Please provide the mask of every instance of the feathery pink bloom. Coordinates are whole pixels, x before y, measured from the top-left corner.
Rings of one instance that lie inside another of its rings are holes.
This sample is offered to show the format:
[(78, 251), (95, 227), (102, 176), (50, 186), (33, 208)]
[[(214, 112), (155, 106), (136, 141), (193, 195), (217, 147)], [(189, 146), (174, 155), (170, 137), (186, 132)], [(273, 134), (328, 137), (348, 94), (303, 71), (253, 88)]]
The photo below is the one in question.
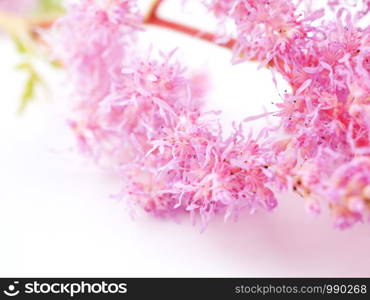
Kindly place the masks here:
[[(362, 216), (368, 214), (370, 206), (364, 205), (355, 213), (339, 213), (331, 197), (334, 186), (332, 179), (336, 171), (346, 165), (351, 165), (362, 156), (362, 160), (369, 159), (370, 117), (369, 102), (370, 66), (369, 61), (370, 29), (369, 24), (359, 25), (359, 21), (369, 16), (369, 1), (358, 1), (357, 6), (343, 1), (329, 1), (328, 5), (335, 13), (335, 19), (328, 17), (324, 8), (316, 9), (299, 6), (299, 1), (270, 1), (236, 0), (234, 1), (210, 1), (217, 16), (222, 15), (224, 20), (230, 19), (234, 21), (237, 31), (236, 44), (234, 48), (234, 62), (255, 59), (259, 60), (263, 66), (268, 64), (274, 68), (274, 72), (280, 73), (292, 88), (293, 93), (284, 95), (283, 102), (277, 104), (279, 111), (276, 115), (281, 118), (281, 125), (285, 133), (292, 138), (282, 140), (285, 148), (276, 153), (277, 160), (274, 165), (276, 175), (279, 179), (276, 183), (285, 183), (286, 187), (299, 193), (306, 201), (311, 210), (318, 212), (320, 203), (325, 202), (332, 208), (335, 221), (341, 227), (363, 220)], [(364, 170), (354, 169), (360, 173), (369, 171), (368, 163), (363, 165)], [(360, 195), (367, 186), (358, 185)], [(275, 146), (280, 142), (273, 140)]]
[[(226, 213), (225, 217), (237, 217), (241, 209), (247, 208), (251, 211), (261, 208), (272, 210), (276, 205), (276, 199), (270, 188), (266, 186), (274, 177), (267, 170), (269, 161), (262, 156), (266, 150), (250, 138), (245, 138), (239, 128), (229, 139), (223, 139), (216, 116), (207, 115), (203, 108), (204, 86), (199, 74), (192, 75), (173, 59), (173, 54), (160, 54), (158, 59), (136, 53), (133, 44), (135, 35), (141, 29), (140, 18), (135, 9), (135, 1), (114, 1), (111, 6), (101, 7), (96, 1), (86, 0), (73, 7), (70, 13), (54, 26), (59, 41), (57, 53), (69, 71), (76, 87), (77, 115), (70, 123), (77, 136), (83, 150), (91, 154), (100, 161), (108, 160), (115, 165), (124, 185), (124, 194), (147, 211), (157, 215), (166, 215), (181, 211), (188, 211), (194, 217), (200, 215), (203, 226), (218, 212)], [(120, 8), (119, 13), (112, 18), (113, 8)]]
[(348, 163), (341, 166), (334, 172), (331, 178), (328, 194), (331, 204), (332, 212), (336, 219), (336, 225), (341, 228), (347, 227), (358, 221), (369, 221), (370, 215), (369, 207), (370, 203), (370, 156), (359, 156)]
[(37, 4), (37, 0), (0, 0), (0, 10), (12, 13), (21, 14), (23, 14), (31, 11), (36, 8)]
[[(305, 1), (229, 0), (210, 0), (205, 2), (221, 21), (234, 21), (236, 31), (233, 61), (258, 60), (262, 66), (270, 66), (274, 73), (279, 73), (290, 84), (292, 92), (285, 93), (274, 114), (281, 122), (275, 129), (265, 128), (256, 139), (245, 135), (242, 126), (236, 126), (230, 137), (223, 137), (217, 116), (208, 114), (203, 107), (205, 88), (180, 64), (174, 60), (173, 54), (143, 54), (136, 48), (135, 37), (144, 28), (134, 0), (106, 1), (83, 0), (73, 7), (68, 15), (60, 20), (55, 27), (59, 41), (56, 53), (65, 65), (75, 86), (76, 115), (70, 123), (83, 149), (101, 162), (107, 161), (115, 166), (124, 186), (124, 195), (154, 215), (166, 215), (187, 210), (195, 221), (198, 215), (205, 225), (215, 213), (225, 213), (226, 218), (238, 216), (241, 210), (248, 209), (253, 212), (260, 207), (271, 211), (277, 204), (274, 190), (288, 189), (302, 195), (310, 212), (318, 213), (322, 204), (330, 207), (336, 225), (341, 228), (369, 218), (370, 123), (370, 26), (359, 25), (368, 15), (368, 1), (359, 1), (362, 5), (354, 7), (341, 1), (327, 1), (328, 7), (312, 8)], [(330, 8), (335, 13), (332, 17), (326, 8)]]

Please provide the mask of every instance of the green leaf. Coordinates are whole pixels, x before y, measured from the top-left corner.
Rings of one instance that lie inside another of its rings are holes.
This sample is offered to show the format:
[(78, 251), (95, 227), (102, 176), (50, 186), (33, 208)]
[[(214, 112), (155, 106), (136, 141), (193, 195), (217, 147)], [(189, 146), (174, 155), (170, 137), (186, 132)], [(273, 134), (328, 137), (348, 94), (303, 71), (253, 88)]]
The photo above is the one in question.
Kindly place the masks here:
[(60, 0), (39, 0), (39, 11), (42, 13), (64, 13), (65, 11), (62, 5)]
[(23, 92), (20, 105), (18, 111), (20, 113), (24, 112), (25, 109), (29, 103), (33, 98), (35, 93), (35, 84), (37, 83), (37, 79), (33, 76), (31, 76), (27, 81)]
[(16, 66), (17, 71), (18, 70), (24, 70), (28, 72), (32, 72), (33, 68), (32, 67), (29, 63), (22, 63)]
[(18, 52), (22, 54), (26, 53), (28, 52), (27, 48), (21, 40), (17, 37), (13, 35), (12, 38), (13, 41), (15, 45)]
[(28, 78), (25, 84), (23, 92), (21, 98), (21, 102), (19, 107), (18, 110), (19, 113), (23, 113), (27, 106), (34, 98), (35, 94), (35, 90), (38, 84), (42, 83), (40, 76), (39, 76), (30, 63), (24, 63), (17, 66), (17, 69), (26, 71), (28, 75)]

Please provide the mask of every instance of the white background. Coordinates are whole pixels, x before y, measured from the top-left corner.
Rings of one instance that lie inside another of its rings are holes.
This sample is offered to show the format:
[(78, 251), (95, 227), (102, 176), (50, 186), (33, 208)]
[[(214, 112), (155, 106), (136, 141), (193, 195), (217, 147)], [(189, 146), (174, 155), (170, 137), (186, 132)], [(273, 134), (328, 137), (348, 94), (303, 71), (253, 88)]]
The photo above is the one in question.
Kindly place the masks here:
[[(134, 220), (127, 214), (124, 203), (108, 197), (119, 189), (119, 181), (113, 174), (99, 169), (86, 161), (75, 151), (73, 136), (65, 124), (64, 102), (69, 101), (61, 96), (40, 95), (23, 116), (17, 116), (16, 111), (25, 75), (13, 68), (19, 60), (10, 42), (4, 39), (0, 41), (0, 241), (0, 276), (229, 276), (370, 276), (370, 225), (358, 225), (349, 230), (339, 231), (332, 228), (327, 211), (317, 218), (305, 214), (303, 199), (285, 195), (280, 197), (280, 206), (272, 213), (245, 214), (237, 223), (224, 223), (221, 217), (213, 221), (202, 235), (197, 227), (192, 227), (186, 217), (178, 224), (170, 220), (157, 219), (142, 213)], [(181, 43), (177, 57), (194, 67), (209, 70), (212, 76), (214, 91), (211, 95), (210, 108), (224, 108), (226, 123), (262, 111), (262, 105), (268, 106), (271, 101), (278, 101), (279, 97), (266, 70), (256, 71), (256, 64), (247, 64), (232, 67), (229, 62), (231, 53), (221, 48), (152, 28), (145, 39), (168, 50)], [(67, 86), (55, 72), (41, 67), (52, 88), (60, 92)]]

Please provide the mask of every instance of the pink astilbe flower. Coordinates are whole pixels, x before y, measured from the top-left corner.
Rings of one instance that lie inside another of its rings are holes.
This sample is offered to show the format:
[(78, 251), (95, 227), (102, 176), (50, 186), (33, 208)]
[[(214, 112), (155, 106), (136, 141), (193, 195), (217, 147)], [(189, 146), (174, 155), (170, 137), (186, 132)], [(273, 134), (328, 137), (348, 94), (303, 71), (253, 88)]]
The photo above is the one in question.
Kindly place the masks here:
[[(145, 156), (134, 165), (134, 170), (128, 168), (132, 175), (129, 183), (135, 187), (133, 194), (139, 202), (144, 203), (145, 210), (157, 212), (166, 212), (183, 207), (194, 217), (197, 211), (201, 215), (203, 224), (207, 224), (211, 217), (218, 212), (225, 212), (225, 218), (233, 217), (237, 218), (240, 211), (246, 208), (252, 212), (259, 208), (270, 210), (276, 207), (277, 202), (272, 192), (267, 186), (273, 177), (268, 170), (268, 160), (263, 158), (263, 153), (267, 150), (262, 148), (253, 140), (244, 137), (238, 129), (230, 138), (223, 140), (215, 120), (203, 120), (189, 116), (183, 116), (172, 130), (166, 129), (161, 138), (152, 141), (153, 147)], [(146, 177), (138, 179), (136, 170), (145, 170)]]
[(128, 45), (133, 42), (136, 33), (139, 29), (141, 18), (134, 1), (125, 0), (121, 1), (105, 1), (84, 0), (70, 7), (70, 13), (58, 20), (54, 26), (54, 33), (52, 37), (48, 37), (56, 46), (54, 50), (56, 56), (66, 67), (69, 77), (74, 85), (74, 96), (77, 100), (76, 105), (79, 116), (69, 122), (76, 132), (82, 147), (88, 152), (99, 151), (93, 147), (95, 142), (101, 144), (105, 142), (99, 137), (111, 138), (114, 134), (107, 128), (102, 128), (99, 124), (98, 118), (100, 118), (101, 102), (110, 94), (112, 74), (120, 70), (125, 59), (131, 54)]
[(370, 202), (370, 157), (361, 156), (363, 157), (357, 157), (348, 163), (343, 165), (334, 172), (331, 178), (328, 194), (331, 204), (332, 212), (336, 218), (336, 225), (342, 228), (347, 227), (358, 221), (369, 220), (370, 216), (370, 212), (369, 208)]
[(247, 208), (254, 212), (259, 206), (270, 210), (276, 206), (276, 201), (270, 189), (265, 186), (271, 176), (264, 173), (267, 163), (261, 157), (263, 150), (254, 142), (243, 138), (240, 131), (226, 141), (222, 139), (217, 120), (203, 120), (202, 101), (192, 91), (197, 88), (190, 79), (186, 77), (185, 70), (177, 63), (170, 62), (171, 55), (164, 55), (158, 60), (136, 60), (131, 58), (130, 65), (126, 65), (112, 77), (110, 94), (99, 103), (100, 108), (94, 120), (94, 125), (86, 132), (95, 138), (90, 142), (95, 148), (95, 153), (106, 154), (108, 149), (110, 158), (114, 157), (120, 166), (119, 170), (125, 189), (124, 195), (128, 194), (131, 201), (140, 205), (147, 211), (157, 215), (167, 215), (183, 210), (189, 211), (193, 217), (200, 214), (204, 226), (211, 218), (216, 212), (224, 212), (228, 215), (237, 216), (241, 209)]
[[(170, 215), (180, 211), (189, 211), (194, 220), (199, 215), (204, 226), (213, 215), (220, 212), (225, 213), (226, 218), (238, 216), (240, 210), (246, 208), (253, 212), (260, 207), (271, 211), (276, 205), (276, 198), (267, 185), (274, 176), (268, 171), (269, 159), (263, 155), (267, 150), (251, 139), (243, 136), (241, 129), (236, 129), (230, 138), (224, 139), (215, 113), (206, 113), (203, 108), (206, 80), (199, 73), (191, 74), (173, 59), (173, 52), (169, 54), (160, 53), (158, 58), (152, 58), (150, 54), (141, 55), (133, 50), (133, 39), (137, 31), (141, 30), (140, 17), (132, 11), (135, 1), (113, 1), (110, 6), (100, 7), (96, 1), (86, 0), (74, 7), (70, 14), (58, 21), (54, 28), (61, 42), (57, 53), (71, 73), (71, 78), (76, 86), (75, 93), (78, 100), (77, 117), (69, 122), (77, 135), (83, 150), (93, 155), (100, 162), (108, 159), (121, 176), (124, 188), (123, 195), (146, 210), (156, 215)], [(113, 8), (120, 8), (119, 14), (110, 17)]]
[[(235, 60), (258, 59), (264, 65), (268, 64), (289, 83), (293, 92), (284, 94), (284, 102), (277, 104), (279, 111), (276, 115), (281, 118), (281, 124), (285, 131), (291, 138), (282, 140), (285, 149), (276, 153), (277, 159), (275, 166), (276, 177), (282, 177), (278, 182), (285, 182), (286, 186), (304, 197), (311, 211), (319, 212), (319, 202), (328, 201), (338, 226), (342, 227), (363, 220), (362, 216), (368, 214), (370, 208), (365, 205), (361, 206), (361, 212), (357, 212), (357, 217), (347, 211), (338, 214), (336, 201), (330, 196), (334, 188), (332, 178), (337, 169), (358, 160), (358, 156), (369, 157), (369, 140), (370, 126), (369, 93), (370, 75), (369, 60), (370, 26), (362, 27), (356, 24), (368, 15), (368, 1), (360, 1), (362, 5), (354, 16), (343, 5), (342, 1), (329, 1), (330, 6), (335, 12), (335, 20), (326, 19), (325, 9), (315, 10), (309, 7), (304, 14), (293, 1), (266, 1), (237, 0), (225, 2), (223, 14), (234, 20), (238, 32), (234, 53)], [(215, 1), (216, 14), (220, 14), (220, 1)], [(359, 189), (367, 187), (359, 185)], [(367, 163), (364, 168), (369, 168)]]
[(37, 7), (37, 0), (0, 0), (0, 11), (3, 11), (18, 14), (22, 14), (30, 12)]
[(141, 22), (141, 18), (135, 5), (135, 1), (104, 1), (84, 0), (74, 5), (70, 9), (70, 13), (58, 20), (54, 26), (57, 36), (56, 36), (59, 47), (55, 47), (55, 53), (62, 63), (68, 67), (69, 75), (76, 83), (77, 93), (84, 97), (89, 98), (89, 102), (100, 101), (109, 91), (109, 83), (110, 74), (115, 68), (120, 66), (125, 55), (129, 55), (126, 45), (131, 42)]
[(226, 36), (235, 40), (233, 51), (233, 61), (259, 60), (261, 66), (268, 66), (274, 74), (279, 73), (291, 87), (291, 92), (285, 92), (273, 115), (281, 121), (275, 128), (265, 128), (254, 138), (244, 133), (243, 126), (235, 125), (232, 135), (224, 138), (216, 113), (207, 113), (203, 107), (205, 88), (197, 75), (193, 75), (174, 59), (174, 53), (155, 55), (156, 51), (147, 50), (144, 55), (137, 48), (135, 37), (144, 28), (134, 0), (99, 1), (83, 0), (73, 7), (68, 15), (57, 22), (55, 29), (59, 41), (56, 53), (68, 70), (75, 88), (76, 114), (70, 122), (83, 149), (100, 162), (107, 161), (114, 166), (122, 180), (124, 196), (155, 215), (169, 215), (182, 211), (189, 212), (194, 221), (199, 215), (204, 226), (214, 214), (224, 213), (226, 218), (236, 218), (243, 209), (253, 212), (260, 207), (271, 211), (277, 204), (274, 191), (288, 189), (302, 196), (311, 212), (318, 213), (324, 204), (331, 209), (335, 225), (344, 228), (369, 218), (370, 124), (370, 28), (368, 24), (363, 25), (369, 12), (369, 1), (359, 1), (356, 6), (346, 1), (323, 1), (327, 7), (315, 8), (310, 5), (311, 1), (223, 0), (206, 0), (206, 4), (222, 22), (234, 21), (236, 36)]

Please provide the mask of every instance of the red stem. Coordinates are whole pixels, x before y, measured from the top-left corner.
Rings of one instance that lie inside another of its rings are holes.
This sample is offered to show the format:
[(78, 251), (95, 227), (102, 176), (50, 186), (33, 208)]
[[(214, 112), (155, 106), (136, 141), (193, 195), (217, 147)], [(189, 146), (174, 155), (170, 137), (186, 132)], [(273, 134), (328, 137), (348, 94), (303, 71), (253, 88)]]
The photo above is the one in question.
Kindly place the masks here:
[(235, 40), (230, 40), (229, 42), (222, 44), (215, 44), (216, 37), (213, 33), (205, 32), (193, 27), (185, 25), (175, 22), (163, 19), (158, 16), (158, 11), (159, 7), (163, 0), (156, 0), (153, 4), (144, 22), (145, 24), (152, 25), (182, 33), (214, 44), (230, 49), (232, 49), (235, 43)]
[(156, 26), (168, 29), (188, 35), (208, 42), (213, 43), (222, 47), (229, 48), (227, 49), (232, 49), (236, 41), (232, 40), (228, 41), (229, 42), (223, 44), (219, 44), (215, 43), (215, 39), (216, 39), (215, 35), (212, 33), (201, 31), (199, 29), (171, 21), (167, 20), (154, 16), (152, 18), (148, 19), (145, 23), (147, 24)]

